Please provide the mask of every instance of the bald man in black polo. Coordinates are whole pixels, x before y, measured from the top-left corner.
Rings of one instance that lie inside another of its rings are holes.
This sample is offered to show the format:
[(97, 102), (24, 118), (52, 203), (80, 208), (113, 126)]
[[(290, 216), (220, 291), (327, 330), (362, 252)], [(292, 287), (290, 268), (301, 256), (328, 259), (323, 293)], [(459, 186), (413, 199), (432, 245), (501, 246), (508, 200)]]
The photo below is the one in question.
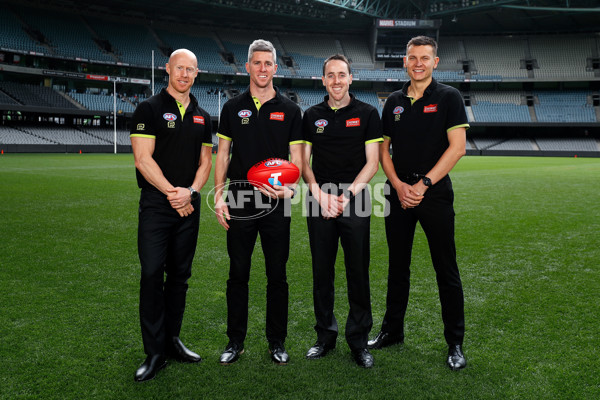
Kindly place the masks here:
[(169, 78), (169, 86), (158, 94), (139, 104), (132, 118), (131, 139), (138, 185), (141, 189), (139, 210), (138, 251), (141, 265), (140, 298), (139, 308), (143, 342), (146, 359), (135, 373), (134, 381), (145, 381), (154, 378), (159, 370), (166, 366), (166, 359), (171, 358), (183, 362), (199, 362), (201, 357), (186, 348), (179, 338), (185, 306), (186, 294), (198, 237), (200, 205), (199, 192), (208, 179), (212, 163), (212, 139), (210, 115), (200, 108), (190, 91), (198, 72), (196, 56), (191, 52), (180, 48), (172, 53), (166, 67)]

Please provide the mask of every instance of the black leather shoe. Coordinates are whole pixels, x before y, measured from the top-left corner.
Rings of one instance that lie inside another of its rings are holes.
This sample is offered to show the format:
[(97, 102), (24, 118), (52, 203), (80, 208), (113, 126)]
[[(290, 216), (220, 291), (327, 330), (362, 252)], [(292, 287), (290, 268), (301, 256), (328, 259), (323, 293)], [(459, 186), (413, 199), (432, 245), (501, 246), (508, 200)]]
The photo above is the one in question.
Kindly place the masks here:
[(318, 359), (323, 357), (327, 355), (329, 351), (333, 350), (335, 348), (335, 344), (333, 345), (327, 345), (327, 344), (323, 342), (318, 341), (307, 351), (306, 358), (309, 359)]
[(277, 364), (282, 365), (286, 365), (289, 361), (289, 356), (286, 351), (282, 342), (269, 342), (269, 353), (270, 351), (272, 361)]
[(148, 355), (144, 362), (142, 364), (136, 371), (135, 375), (134, 380), (138, 382), (147, 381), (152, 379), (156, 377), (157, 372), (166, 366), (167, 364), (165, 357), (162, 355)]
[(380, 331), (374, 339), (367, 341), (367, 349), (379, 349), (393, 345), (403, 343), (404, 339), (402, 336), (394, 336), (388, 333)]
[(368, 350), (369, 349), (364, 348), (366, 349), (354, 350), (353, 349), (352, 354), (355, 361), (358, 365), (365, 368), (369, 368), (373, 367), (374, 363), (374, 361), (373, 357)]
[(448, 352), (447, 364), (451, 370), (458, 370), (462, 369), (466, 367), (466, 359), (463, 353), (461, 345), (450, 345)]
[(197, 354), (189, 350), (181, 341), (178, 337), (172, 337), (167, 346), (167, 356), (180, 362), (189, 363), (196, 363), (202, 361), (201, 357)]
[(233, 363), (238, 360), (240, 355), (244, 353), (243, 344), (233, 342), (229, 342), (225, 350), (222, 354), (220, 358), (220, 363), (223, 365), (228, 365)]

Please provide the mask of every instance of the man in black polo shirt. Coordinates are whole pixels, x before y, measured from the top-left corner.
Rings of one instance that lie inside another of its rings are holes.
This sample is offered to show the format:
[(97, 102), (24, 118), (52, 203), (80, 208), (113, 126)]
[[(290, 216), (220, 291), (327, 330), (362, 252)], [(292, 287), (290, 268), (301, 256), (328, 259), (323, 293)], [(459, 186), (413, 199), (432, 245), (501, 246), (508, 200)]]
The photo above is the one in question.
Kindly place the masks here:
[[(336, 346), (338, 331), (337, 322), (334, 313), (334, 288), (335, 264), (339, 240), (343, 246), (350, 307), (345, 329), (345, 336), (357, 365), (368, 368), (373, 367), (373, 358), (367, 348), (368, 334), (372, 326), (369, 278), (370, 244), (370, 221), (371, 207), (369, 190), (365, 187), (378, 170), (379, 146), (383, 140), (379, 115), (374, 107), (358, 100), (349, 92), (352, 76), (348, 60), (342, 54), (329, 57), (324, 63), (322, 81), (328, 93), (323, 102), (308, 109), (304, 114), (303, 127), (306, 143), (304, 157), (303, 176), (310, 189), (307, 223), (312, 256), (314, 309), (316, 321), (317, 342), (307, 351), (306, 358), (315, 359), (323, 357)], [(313, 161), (310, 167), (311, 151)]]
[(197, 60), (193, 53), (183, 48), (173, 52), (166, 67), (169, 78), (168, 88), (138, 105), (132, 118), (131, 139), (138, 185), (141, 189), (139, 212), (138, 249), (141, 264), (140, 303), (139, 308), (144, 348), (147, 358), (136, 372), (135, 381), (144, 381), (154, 378), (157, 372), (166, 365), (166, 356), (184, 362), (198, 362), (202, 359), (183, 345), (179, 338), (185, 306), (186, 294), (198, 237), (200, 205), (199, 192), (208, 179), (212, 162), (212, 140), (210, 116), (200, 107), (190, 90), (197, 75)]
[[(219, 142), (215, 171), (215, 209), (218, 221), (227, 231), (227, 248), (230, 259), (230, 268), (226, 294), (228, 310), (227, 325), (228, 344), (220, 359), (221, 364), (230, 364), (236, 361), (243, 352), (248, 320), (248, 286), (252, 253), (259, 233), (266, 265), (267, 287), (266, 334), (272, 360), (278, 364), (287, 364), (289, 357), (284, 346), (287, 333), (288, 303), (288, 288), (286, 272), (290, 241), (290, 216), (286, 214), (284, 204), (295, 193), (292, 187), (278, 186), (274, 189), (267, 186), (256, 193), (246, 179), (248, 170), (255, 164), (265, 159), (274, 157), (286, 159), (291, 153), (291, 162), (300, 168), (302, 152), (301, 112), (297, 105), (280, 94), (273, 85), (272, 78), (277, 69), (275, 49), (270, 42), (259, 39), (250, 44), (246, 69), (250, 76), (249, 90), (226, 102), (222, 110), (218, 132)], [(226, 204), (223, 198), (226, 179), (230, 179)]]
[[(385, 220), (386, 233), (389, 251), (389, 269), (386, 311), (381, 330), (375, 339), (369, 341), (369, 348), (377, 349), (404, 341), (404, 319), (409, 297), (411, 252), (416, 223), (420, 223), (427, 237), (438, 284), (445, 338), (449, 347), (447, 365), (454, 370), (465, 368), (466, 362), (462, 349), (464, 333), (464, 303), (462, 286), (456, 259), (454, 235), (454, 217), (452, 184), (448, 173), (465, 153), (466, 131), (468, 123), (461, 94), (454, 88), (439, 83), (431, 76), (439, 61), (437, 54), (437, 43), (431, 38), (420, 36), (410, 40), (407, 45), (407, 54), (404, 61), (410, 79), (401, 90), (390, 95), (386, 102), (382, 116), (384, 139), (381, 149), (381, 163), (391, 187), (391, 193), (387, 198), (389, 202), (389, 212)], [(390, 155), (390, 142), (393, 149), (393, 160)]]

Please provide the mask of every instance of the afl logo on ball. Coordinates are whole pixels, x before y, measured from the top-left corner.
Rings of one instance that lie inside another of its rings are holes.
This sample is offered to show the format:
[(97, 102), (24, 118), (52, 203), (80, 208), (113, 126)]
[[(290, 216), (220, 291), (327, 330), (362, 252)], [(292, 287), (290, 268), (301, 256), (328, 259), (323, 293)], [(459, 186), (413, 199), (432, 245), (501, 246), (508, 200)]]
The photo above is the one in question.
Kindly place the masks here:
[(165, 113), (164, 115), (163, 113), (163, 118), (168, 121), (174, 121), (178, 118), (177, 117), (175, 114), (169, 113)]
[(279, 160), (267, 160), (264, 164), (265, 167), (276, 167), (282, 165), (282, 162)]

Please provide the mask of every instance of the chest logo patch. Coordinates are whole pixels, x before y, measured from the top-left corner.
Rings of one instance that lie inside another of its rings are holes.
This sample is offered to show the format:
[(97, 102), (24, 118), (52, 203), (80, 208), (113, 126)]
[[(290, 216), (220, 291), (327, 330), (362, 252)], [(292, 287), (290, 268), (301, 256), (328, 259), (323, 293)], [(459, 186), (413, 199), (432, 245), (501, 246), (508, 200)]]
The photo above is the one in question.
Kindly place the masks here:
[(193, 122), (197, 124), (205, 125), (205, 121), (203, 116), (193, 116)]
[(401, 106), (398, 106), (394, 108), (393, 113), (395, 115), (401, 114), (404, 110), (405, 109)]
[(270, 113), (270, 120), (283, 121), (284, 121), (284, 116), (286, 115), (282, 112), (272, 112), (274, 113)]
[(178, 118), (177, 117), (175, 114), (171, 113), (165, 113), (164, 115), (163, 113), (163, 118), (168, 121), (174, 121)]
[(437, 104), (431, 104), (426, 106), (425, 106), (423, 110), (424, 113), (433, 113), (437, 112)]
[(170, 128), (175, 128), (175, 122), (173, 121), (168, 121), (167, 123), (167, 127)]
[(360, 125), (360, 118), (354, 118), (346, 120), (346, 127), (359, 127)]
[(249, 110), (245, 109), (238, 112), (238, 116), (241, 118), (247, 118), (251, 116), (252, 114), (253, 113)]
[(317, 133), (323, 133), (324, 131), (325, 126), (329, 125), (328, 124), (328, 121), (324, 119), (320, 119), (316, 121), (314, 123), (317, 128), (316, 134)]

